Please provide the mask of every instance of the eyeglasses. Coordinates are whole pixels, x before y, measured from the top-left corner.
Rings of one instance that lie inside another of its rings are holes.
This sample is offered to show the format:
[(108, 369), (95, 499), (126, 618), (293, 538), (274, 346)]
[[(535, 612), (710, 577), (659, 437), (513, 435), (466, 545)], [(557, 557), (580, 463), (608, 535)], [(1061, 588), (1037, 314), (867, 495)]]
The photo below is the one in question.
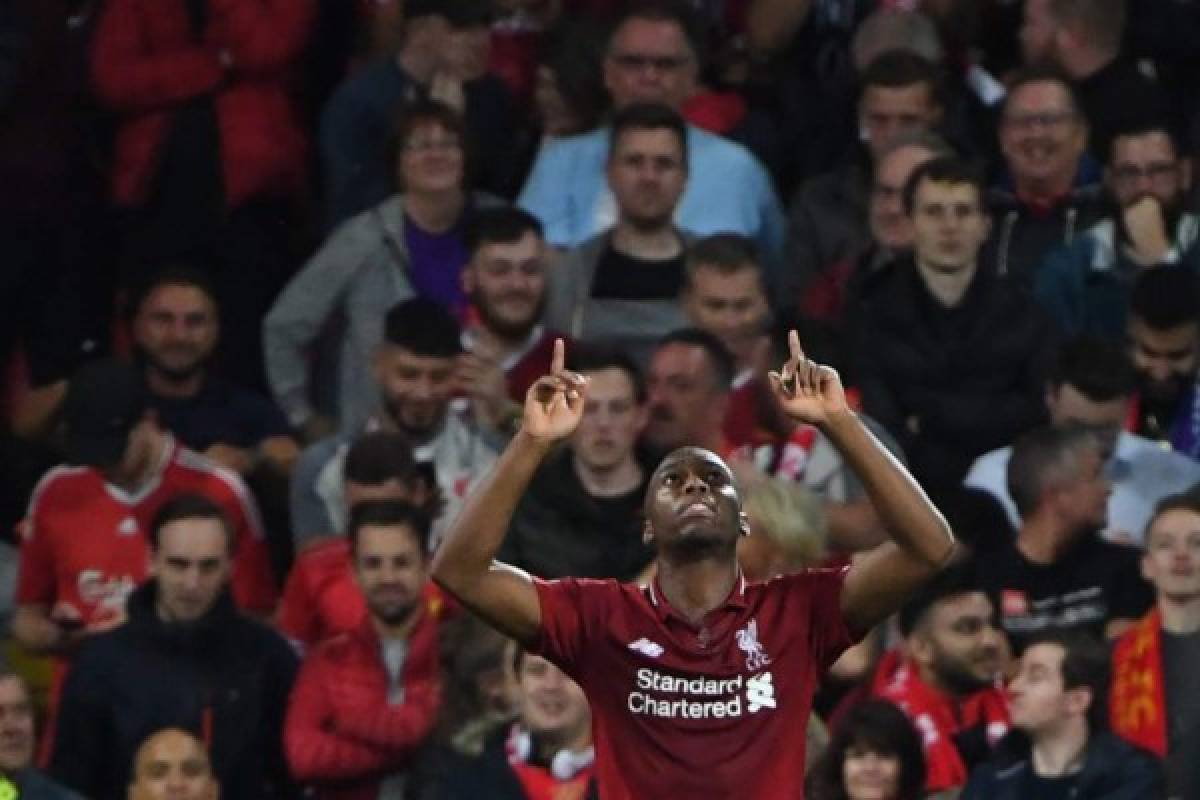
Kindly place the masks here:
[(640, 71), (651, 67), (659, 72), (669, 72), (677, 70), (689, 63), (690, 59), (686, 56), (657, 56), (645, 54), (629, 53), (618, 53), (611, 56), (612, 60), (621, 68), (631, 71)]
[(1139, 183), (1144, 179), (1148, 179), (1153, 182), (1160, 182), (1177, 176), (1177, 165), (1173, 162), (1157, 162), (1143, 166), (1131, 164), (1117, 165), (1112, 172), (1115, 181), (1124, 184), (1132, 184)]
[(1002, 118), (1003, 124), (1012, 128), (1023, 130), (1029, 130), (1035, 127), (1053, 128), (1062, 126), (1075, 120), (1077, 115), (1074, 111), (1066, 110), (1053, 111), (1017, 113), (1006, 115)]
[(420, 153), (431, 152), (437, 150), (443, 151), (457, 149), (461, 148), (461, 142), (456, 138), (449, 137), (445, 138), (431, 139), (418, 138), (405, 142), (403, 149), (407, 152)]

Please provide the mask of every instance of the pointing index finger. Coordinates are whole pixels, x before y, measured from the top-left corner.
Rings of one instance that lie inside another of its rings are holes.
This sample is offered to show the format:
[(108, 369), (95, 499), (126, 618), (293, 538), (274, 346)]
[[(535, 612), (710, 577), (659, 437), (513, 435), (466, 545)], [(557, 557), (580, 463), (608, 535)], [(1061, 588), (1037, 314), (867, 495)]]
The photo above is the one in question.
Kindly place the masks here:
[(554, 343), (551, 370), (551, 374), (558, 375), (564, 371), (565, 365), (565, 345), (563, 339), (557, 338)]

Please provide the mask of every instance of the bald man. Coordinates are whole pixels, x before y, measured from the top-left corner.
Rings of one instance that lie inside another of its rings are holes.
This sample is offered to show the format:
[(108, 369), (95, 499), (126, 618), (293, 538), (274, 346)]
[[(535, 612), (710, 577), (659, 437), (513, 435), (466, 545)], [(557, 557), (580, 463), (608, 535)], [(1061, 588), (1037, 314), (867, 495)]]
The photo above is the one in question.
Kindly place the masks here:
[(218, 785), (214, 777), (207, 751), (201, 741), (194, 734), (175, 728), (169, 728), (153, 734), (145, 740), (137, 751), (128, 796), (129, 800), (218, 800)]

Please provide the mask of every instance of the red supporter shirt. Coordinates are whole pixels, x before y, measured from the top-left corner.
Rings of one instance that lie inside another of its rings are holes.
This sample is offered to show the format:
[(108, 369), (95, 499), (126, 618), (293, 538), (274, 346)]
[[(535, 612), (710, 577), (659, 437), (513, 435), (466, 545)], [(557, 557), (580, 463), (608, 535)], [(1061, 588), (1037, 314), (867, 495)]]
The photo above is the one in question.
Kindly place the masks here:
[(232, 591), (241, 608), (264, 614), (272, 610), (276, 597), (262, 525), (255, 504), (244, 484), (234, 473), (170, 440), (156, 474), (135, 496), (105, 482), (99, 471), (88, 467), (58, 467), (48, 472), (35, 487), (26, 519), (22, 522), (22, 539), (16, 601), (20, 605), (72, 606), (85, 625), (122, 611), (128, 594), (147, 577), (149, 562), (147, 531), (158, 508), (174, 495), (186, 492), (201, 493), (221, 505), (235, 528)]
[(840, 594), (847, 569), (815, 569), (760, 584), (748, 584), (740, 576), (728, 599), (697, 629), (669, 606), (656, 583), (648, 587), (580, 579), (537, 581), (543, 627), (535, 651), (560, 666), (583, 687), (591, 704), (600, 797), (604, 800), (695, 797), (764, 800), (803, 797), (806, 723), (819, 676), (856, 637), (848, 629), (840, 609)]
[(365, 601), (351, 569), (349, 541), (342, 537), (319, 543), (298, 555), (285, 585), (279, 611), (278, 626), (286, 636), (308, 647), (336, 634), (353, 632), (360, 628), (367, 615)]

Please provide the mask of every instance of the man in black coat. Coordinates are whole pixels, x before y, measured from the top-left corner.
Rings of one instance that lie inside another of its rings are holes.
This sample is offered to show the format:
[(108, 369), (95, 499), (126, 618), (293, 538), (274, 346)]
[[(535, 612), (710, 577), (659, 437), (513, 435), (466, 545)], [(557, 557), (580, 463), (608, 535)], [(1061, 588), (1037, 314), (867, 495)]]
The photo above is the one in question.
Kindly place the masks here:
[(938, 158), (924, 164), (913, 173), (904, 191), (905, 208), (914, 230), (914, 255), (899, 259), (870, 277), (864, 289), (862, 310), (856, 321), (854, 352), (864, 411), (885, 426), (897, 439), (915, 475), (928, 490), (958, 485), (976, 456), (1007, 443), (1040, 421), (1044, 413), (1042, 395), (1053, 349), (1051, 325), (1027, 295), (1015, 285), (980, 267), (979, 252), (990, 228), (983, 204), (983, 183), (977, 174), (957, 159)]
[(282, 754), (282, 727), (288, 697), (297, 669), (296, 655), (277, 633), (237, 612), (228, 587), (231, 564), (231, 528), (220, 507), (203, 497), (185, 494), (168, 501), (158, 513), (151, 528), (152, 577), (128, 599), (128, 622), (87, 642), (77, 658), (65, 684), (50, 770), (54, 776), (92, 800), (124, 799), (136, 750), (150, 733), (173, 727), (193, 732), (206, 744), (224, 800), (271, 800), (296, 797)]

